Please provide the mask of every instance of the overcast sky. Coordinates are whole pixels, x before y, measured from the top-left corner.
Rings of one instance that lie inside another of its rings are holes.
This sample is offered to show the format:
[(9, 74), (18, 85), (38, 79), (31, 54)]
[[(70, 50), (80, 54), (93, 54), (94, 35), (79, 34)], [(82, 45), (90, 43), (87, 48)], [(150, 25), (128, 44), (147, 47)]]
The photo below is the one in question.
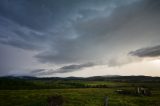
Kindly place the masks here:
[(25, 75), (46, 77), (55, 76), (61, 77), (74, 76), (83, 77), (105, 75), (141, 75), (160, 76), (160, 0), (0, 0), (0, 76), (9, 75)]

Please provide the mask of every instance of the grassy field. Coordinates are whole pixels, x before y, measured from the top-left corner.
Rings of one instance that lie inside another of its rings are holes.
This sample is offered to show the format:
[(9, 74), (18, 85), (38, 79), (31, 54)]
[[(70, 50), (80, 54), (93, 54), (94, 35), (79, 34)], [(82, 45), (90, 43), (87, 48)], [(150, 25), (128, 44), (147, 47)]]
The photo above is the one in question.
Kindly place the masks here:
[[(59, 95), (63, 96), (64, 100), (64, 106), (104, 106), (104, 98), (107, 96), (109, 99), (109, 106), (160, 106), (160, 83), (134, 83), (118, 82), (98, 81), (70, 81), (67, 83), (67, 81), (64, 83), (69, 84), (72, 83), (79, 83), (91, 86), (93, 86), (93, 88), (78, 88), (48, 89), (28, 90), (0, 90), (0, 106), (47, 106), (47, 98), (50, 96), (55, 95)], [(127, 94), (129, 95), (119, 94), (115, 92), (118, 89), (124, 89), (134, 91), (135, 87), (136, 86), (143, 86), (148, 87), (151, 89), (152, 95), (150, 96), (137, 95), (133, 95)], [(105, 85), (108, 87), (106, 88), (94, 88), (95, 85)]]

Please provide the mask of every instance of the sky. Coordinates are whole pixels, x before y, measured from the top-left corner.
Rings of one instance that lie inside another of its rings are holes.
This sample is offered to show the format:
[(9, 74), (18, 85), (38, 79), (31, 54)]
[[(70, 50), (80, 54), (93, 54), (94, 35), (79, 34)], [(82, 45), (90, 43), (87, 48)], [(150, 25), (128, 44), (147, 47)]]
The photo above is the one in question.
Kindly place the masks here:
[(43, 77), (67, 77), (71, 76), (80, 77), (98, 76), (105, 75), (137, 75), (156, 76), (160, 76), (160, 4), (160, 0), (0, 0), (0, 76), (13, 75), (19, 75)]

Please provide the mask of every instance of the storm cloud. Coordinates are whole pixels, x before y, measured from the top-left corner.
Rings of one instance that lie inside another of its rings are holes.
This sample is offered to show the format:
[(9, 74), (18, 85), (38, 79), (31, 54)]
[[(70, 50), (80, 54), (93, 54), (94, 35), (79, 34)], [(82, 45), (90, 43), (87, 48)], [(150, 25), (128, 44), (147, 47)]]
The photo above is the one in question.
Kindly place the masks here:
[(40, 76), (43, 75), (47, 75), (59, 73), (68, 73), (81, 70), (82, 69), (89, 67), (95, 66), (95, 64), (93, 63), (87, 63), (85, 64), (77, 64), (67, 65), (54, 70), (52, 69), (39, 69), (31, 71), (32, 74)]
[[(139, 57), (153, 57), (159, 54), (159, 46), (146, 48), (137, 50), (137, 48), (141, 48), (147, 45), (153, 46), (154, 45), (159, 45), (160, 35), (159, 37), (160, 17), (159, 13), (160, 9), (160, 1), (146, 0), (77, 0), (79, 1), (71, 0), (32, 0), (1, 0), (0, 3), (0, 57), (4, 58), (0, 60), (1, 72), (8, 74), (12, 69), (22, 70), (22, 73), (25, 72), (23, 68), (25, 65), (25, 70), (36, 70), (31, 73), (43, 73), (50, 69), (49, 73), (67, 73), (99, 65), (118, 66), (127, 64), (135, 60), (134, 57), (128, 56), (128, 52), (132, 50), (129, 54), (138, 56)], [(7, 53), (4, 52), (7, 47)], [(20, 55), (20, 58), (16, 55)], [(7, 66), (12, 68), (6, 68)], [(17, 58), (12, 59), (13, 57)]]
[[(39, 52), (35, 57), (41, 62), (46, 62), (59, 64), (66, 63), (96, 61), (97, 61), (97, 58), (104, 58), (100, 55), (102, 55), (106, 52), (103, 46), (106, 46), (106, 41), (102, 41), (103, 39), (107, 39), (111, 36), (107, 34), (117, 29), (129, 19), (132, 15), (131, 13), (135, 11), (134, 5), (132, 6), (132, 2), (133, 3), (137, 1), (135, 0), (128, 2), (125, 0), (119, 1), (98, 1), (100, 2), (94, 1), (86, 1), (76, 2), (71, 0), (66, 2), (62, 0), (57, 2), (50, 0), (48, 2), (40, 1), (39, 2), (22, 0), (24, 1), (17, 0), (15, 1), (6, 1), (2, 0), (1, 6), (1, 10), (0, 15), (1, 15), (0, 20), (2, 22), (1, 27), (0, 43), (9, 45), (23, 49), (28, 50), (34, 50)], [(132, 7), (127, 11), (126, 11), (128, 7)], [(11, 4), (12, 8), (8, 8)], [(95, 50), (96, 47), (99, 50)], [(115, 18), (118, 16), (120, 18)]]
[(155, 46), (151, 47), (143, 48), (130, 52), (129, 54), (134, 55), (132, 56), (145, 57), (156, 57), (160, 56), (160, 45)]

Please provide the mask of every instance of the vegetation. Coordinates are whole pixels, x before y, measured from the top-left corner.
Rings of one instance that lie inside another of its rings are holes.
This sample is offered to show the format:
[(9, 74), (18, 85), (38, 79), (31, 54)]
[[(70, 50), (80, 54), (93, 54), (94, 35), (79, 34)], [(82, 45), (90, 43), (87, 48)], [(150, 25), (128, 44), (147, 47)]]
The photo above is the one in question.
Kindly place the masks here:
[[(141, 105), (148, 106), (158, 106), (160, 103), (159, 99), (160, 97), (160, 84), (158, 80), (157, 79), (159, 78), (150, 78), (153, 80), (148, 80), (148, 78), (139, 81), (139, 82), (128, 79), (127, 81), (127, 78), (131, 78), (132, 79), (131, 77), (124, 78), (123, 80), (116, 80), (115, 82), (115, 77), (113, 81), (111, 80), (106, 80), (107, 78), (104, 80), (93, 79), (93, 76), (91, 79), (87, 78), (88, 79), (78, 78), (37, 78), (23, 77), (19, 78), (15, 77), (2, 77), (4, 78), (0, 78), (0, 105), (3, 106), (50, 106), (50, 104), (53, 104), (53, 101), (63, 101), (63, 106), (103, 106), (104, 104), (104, 98), (107, 97), (109, 98), (109, 106), (143, 106)], [(145, 96), (147, 95), (135, 95), (135, 94), (137, 87), (143, 87), (148, 89), (151, 91), (151, 95)], [(119, 93), (115, 92), (118, 90), (123, 90), (123, 92)]]

